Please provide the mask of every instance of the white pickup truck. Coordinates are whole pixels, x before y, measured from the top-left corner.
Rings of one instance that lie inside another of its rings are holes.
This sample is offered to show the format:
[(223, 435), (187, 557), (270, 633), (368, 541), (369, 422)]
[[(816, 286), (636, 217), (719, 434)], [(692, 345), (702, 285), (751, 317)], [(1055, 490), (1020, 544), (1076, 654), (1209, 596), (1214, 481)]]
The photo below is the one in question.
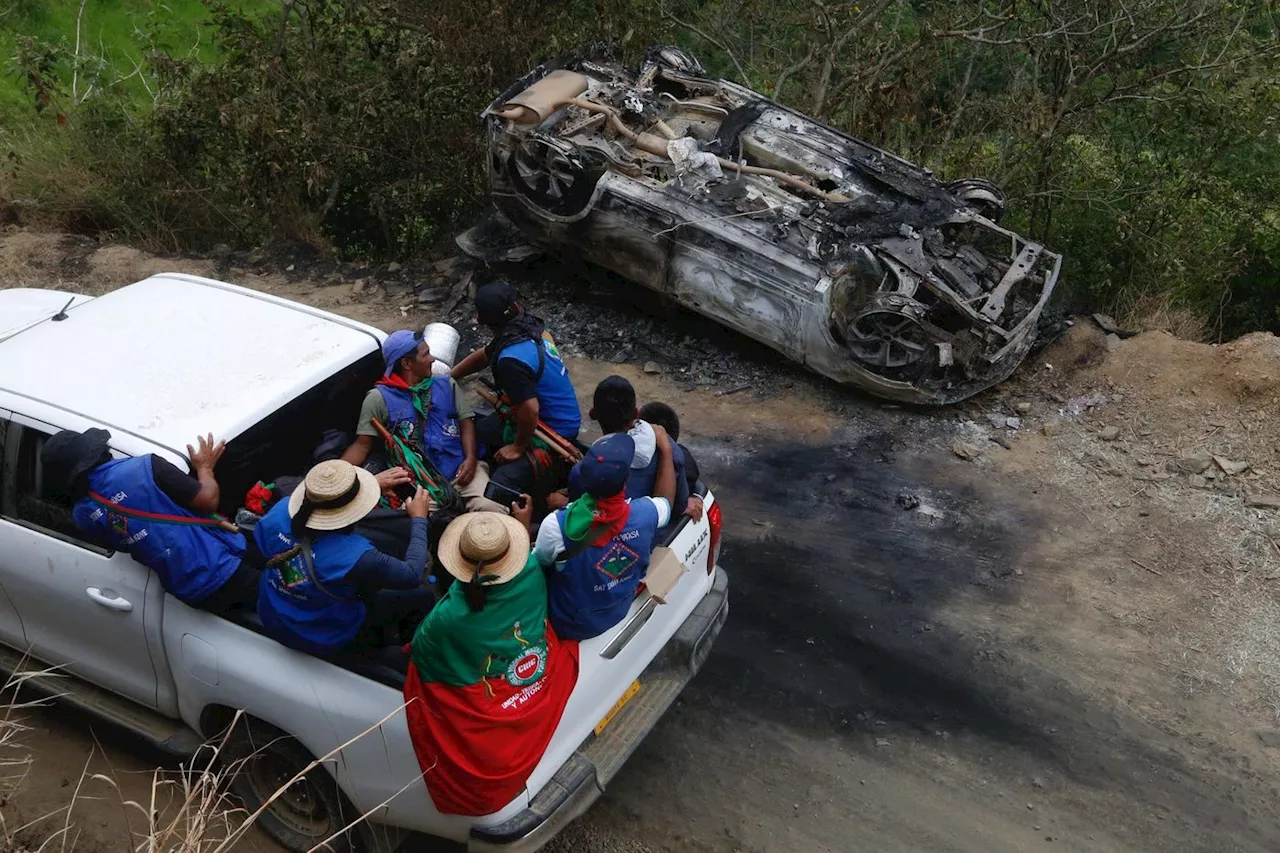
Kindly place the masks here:
[[(341, 850), (390, 850), (425, 837), (459, 843), (469, 850), (535, 851), (592, 803), (706, 659), (727, 615), (727, 575), (718, 567), (720, 509), (708, 493), (703, 521), (683, 520), (667, 542), (686, 569), (662, 603), (642, 591), (622, 624), (581, 646), (579, 679), (551, 743), (519, 796), (495, 814), (477, 818), (441, 815), (427, 794), (401, 709), (403, 674), (358, 659), (342, 666), (285, 648), (262, 635), (252, 615), (239, 624), (186, 606), (163, 591), (155, 575), (129, 557), (86, 542), (72, 523), (69, 506), (54, 497), (43, 481), (38, 457), (44, 440), (61, 429), (107, 428), (117, 457), (153, 453), (187, 469), (185, 446), (206, 431), (229, 442), (217, 472), (228, 513), (257, 479), (304, 472), (321, 433), (328, 427), (351, 428), (362, 396), (381, 372), (380, 331), (332, 314), (222, 282), (165, 273), (96, 298), (40, 290), (0, 289), (0, 664), (31, 669), (55, 665), (68, 675), (46, 685), (92, 713), (117, 723), (173, 753), (188, 755), (225, 731), (239, 709), (247, 721), (233, 728), (227, 750), (246, 761), (232, 785), (247, 807), (254, 810), (314, 758), (333, 755), (272, 803), (258, 823), (288, 850), (309, 850), (363, 814), (370, 819), (342, 837)], [(358, 736), (385, 718), (378, 731)]]

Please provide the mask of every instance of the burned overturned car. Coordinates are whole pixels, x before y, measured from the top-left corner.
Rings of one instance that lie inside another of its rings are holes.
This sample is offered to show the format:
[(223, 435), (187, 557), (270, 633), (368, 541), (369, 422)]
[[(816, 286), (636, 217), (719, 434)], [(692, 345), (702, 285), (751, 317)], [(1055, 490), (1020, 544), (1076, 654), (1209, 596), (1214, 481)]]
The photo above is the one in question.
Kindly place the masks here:
[(657, 47), (634, 73), (596, 53), (582, 52), (536, 68), (492, 103), (482, 117), (488, 136), (490, 185), (495, 204), (532, 242), (585, 258), (766, 344), (827, 377), (902, 402), (937, 404), (957, 402), (1005, 379), (1028, 352), (1059, 273), (1062, 257), (997, 225), (1005, 206), (999, 188), (979, 178), (942, 183), (927, 170), (812, 120), (732, 81), (707, 79), (698, 61), (676, 48)]

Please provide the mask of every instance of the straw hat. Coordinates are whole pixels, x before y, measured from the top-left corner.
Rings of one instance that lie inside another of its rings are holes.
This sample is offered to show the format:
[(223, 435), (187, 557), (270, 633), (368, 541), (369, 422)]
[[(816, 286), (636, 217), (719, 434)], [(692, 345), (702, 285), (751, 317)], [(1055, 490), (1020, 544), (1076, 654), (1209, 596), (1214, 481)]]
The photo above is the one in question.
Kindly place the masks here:
[(357, 522), (366, 516), (380, 501), (381, 491), (374, 474), (345, 461), (338, 459), (321, 462), (308, 471), (302, 486), (293, 492), (289, 500), (289, 516), (296, 517), (304, 507), (304, 502), (311, 504), (310, 513), (306, 520), (306, 527), (319, 531), (340, 530)]
[(480, 560), (486, 561), (481, 573), (481, 582), (485, 584), (502, 584), (514, 578), (526, 565), (530, 551), (530, 538), (528, 530), (517, 520), (505, 514), (493, 512), (480, 512), (461, 515), (449, 524), (440, 539), (438, 550), (438, 559), (454, 577), (463, 582), (471, 582)]

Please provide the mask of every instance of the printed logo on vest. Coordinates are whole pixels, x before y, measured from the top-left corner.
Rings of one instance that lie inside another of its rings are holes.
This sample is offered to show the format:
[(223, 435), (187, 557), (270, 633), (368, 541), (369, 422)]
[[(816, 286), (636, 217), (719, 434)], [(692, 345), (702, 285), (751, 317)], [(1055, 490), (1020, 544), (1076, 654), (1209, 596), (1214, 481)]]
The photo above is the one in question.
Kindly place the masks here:
[(641, 558), (637, 551), (620, 541), (614, 541), (595, 565), (595, 569), (613, 581), (617, 581)]
[(539, 679), (542, 675), (545, 669), (547, 654), (546, 646), (536, 645), (526, 649), (522, 655), (513, 660), (507, 668), (506, 679), (509, 684), (517, 687), (529, 684)]
[(552, 335), (548, 332), (544, 331), (542, 337), (546, 353), (556, 359), (561, 361), (561, 357), (556, 343)]
[(300, 556), (295, 556), (282, 565), (274, 567), (269, 577), (271, 584), (281, 593), (301, 600), (305, 598), (302, 588), (309, 580), (302, 566)]
[(108, 523), (113, 533), (121, 537), (125, 537), (128, 535), (129, 525), (127, 517), (121, 514), (108, 511)]

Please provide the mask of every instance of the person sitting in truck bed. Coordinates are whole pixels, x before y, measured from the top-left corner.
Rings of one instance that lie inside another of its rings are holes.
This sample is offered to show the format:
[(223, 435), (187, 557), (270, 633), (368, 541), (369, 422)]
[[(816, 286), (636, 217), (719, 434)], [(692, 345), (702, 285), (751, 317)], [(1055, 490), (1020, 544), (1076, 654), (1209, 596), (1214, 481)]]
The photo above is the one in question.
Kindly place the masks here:
[[(595, 389), (590, 417), (596, 420), (604, 434), (627, 434), (634, 440), (635, 451), (626, 485), (626, 497), (632, 499), (659, 494), (655, 491), (659, 464), (654, 426), (639, 417), (634, 387), (624, 377), (613, 375), (602, 380)], [(676, 489), (672, 503), (672, 518), (678, 518), (687, 511), (690, 492), (683, 453), (673, 439), (670, 443), (672, 461), (676, 474)], [(583, 492), (577, 466), (569, 474), (568, 500), (577, 499)], [(565, 504), (564, 496), (558, 496), (548, 503), (552, 506)]]
[(490, 366), (497, 387), (511, 407), (509, 423), (497, 412), (477, 422), (478, 435), (494, 455), (493, 480), (513, 492), (530, 494), (540, 508), (547, 493), (563, 481), (566, 464), (535, 434), (540, 420), (564, 439), (575, 440), (582, 422), (578, 398), (555, 342), (542, 320), (523, 310), (517, 299), (516, 287), (506, 280), (496, 280), (479, 287), (474, 298), (478, 322), (488, 327), (494, 336), (489, 344), (460, 360), (450, 374), (458, 380)]
[(259, 586), (258, 611), (265, 633), (288, 647), (323, 657), (374, 647), (400, 646), (406, 625), (416, 626), (437, 598), (426, 575), (428, 498), (425, 489), (418, 487), (413, 498), (404, 504), (413, 528), (404, 561), (379, 552), (369, 540), (351, 529), (378, 505), (382, 493), (374, 475), (343, 460), (328, 460), (313, 467), (290, 497), (273, 506), (257, 524), (253, 535), (267, 563)]
[(409, 446), (428, 459), (443, 476), (456, 484), (469, 511), (506, 511), (506, 507), (484, 498), (484, 491), (489, 479), (488, 463), (479, 461), (473, 411), (459, 393), (455, 381), (447, 376), (433, 376), (432, 367), (435, 360), (422, 334), (400, 329), (390, 334), (381, 346), (386, 368), (384, 376), (367, 394), (361, 407), (355, 440), (342, 455), (342, 459), (360, 467), (372, 462), (375, 471), (388, 468), (381, 436), (372, 421), (376, 418), (388, 431), (405, 439)]
[(680, 434), (680, 423), (678, 415), (672, 407), (664, 403), (655, 401), (646, 404), (639, 410), (639, 418), (652, 425), (661, 426), (666, 430), (669, 439), (676, 444), (683, 459), (684, 474), (689, 492), (688, 504), (684, 514), (689, 516), (695, 522), (700, 522), (704, 511), (703, 500), (695, 493), (700, 477), (700, 470), (693, 455), (686, 446), (678, 442)]
[(530, 553), (528, 528), (531, 503), (526, 497), (524, 509), (513, 507), (511, 515), (492, 513), (465, 514), (452, 521), (439, 542), (439, 560), (456, 581), (418, 628), (411, 643), (410, 665), (403, 692), (410, 735), (434, 806), (443, 814), (484, 815), (500, 809), (521, 792), (554, 733), (577, 678), (577, 644), (559, 639), (547, 623), (548, 595), (545, 575)]
[(50, 438), (41, 450), (41, 463), (50, 482), (65, 492), (74, 502), (72, 513), (75, 525), (91, 539), (113, 549), (125, 552), (156, 574), (165, 590), (190, 606), (224, 614), (251, 608), (257, 596), (261, 557), (256, 547), (224, 521), (210, 517), (219, 504), (220, 490), (213, 471), (225, 448), (225, 442), (214, 442), (212, 435), (197, 438), (197, 447), (187, 446), (194, 477), (154, 454), (113, 460), (108, 449), (111, 436), (107, 430), (92, 428), (80, 433), (65, 429)]
[(613, 433), (595, 441), (575, 468), (583, 494), (576, 501), (542, 519), (533, 552), (540, 565), (548, 572), (550, 622), (560, 638), (584, 640), (601, 634), (625, 618), (646, 571), (660, 530), (671, 520), (671, 502), (676, 490), (676, 477), (672, 460), (672, 444), (660, 426), (654, 430), (658, 468), (654, 497), (627, 498), (625, 493), (635, 452), (635, 441), (625, 433)]

